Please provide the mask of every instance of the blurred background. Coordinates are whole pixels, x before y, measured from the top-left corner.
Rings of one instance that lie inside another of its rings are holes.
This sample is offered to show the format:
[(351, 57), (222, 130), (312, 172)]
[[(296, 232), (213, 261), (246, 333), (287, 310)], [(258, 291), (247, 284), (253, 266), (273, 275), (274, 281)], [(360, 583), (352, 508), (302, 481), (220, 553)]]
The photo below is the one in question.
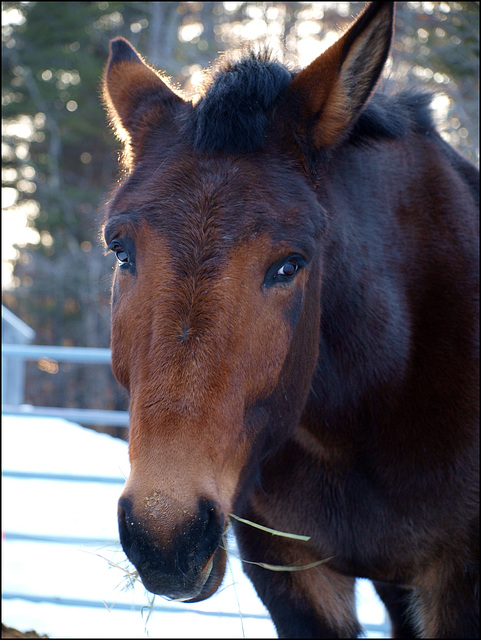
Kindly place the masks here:
[[(202, 69), (209, 66), (222, 51), (267, 41), (290, 68), (305, 66), (331, 44), (366, 3), (355, 2), (3, 2), (2, 9), (2, 297), (4, 306), (34, 331), (25, 339), (39, 345), (109, 347), (110, 284), (115, 258), (105, 254), (98, 232), (102, 222), (102, 205), (119, 174), (117, 164), (120, 147), (106, 123), (100, 99), (100, 80), (112, 36), (126, 36), (148, 61), (172, 77), (175, 84), (191, 97), (202, 79)], [(478, 165), (479, 2), (397, 2), (395, 42), (384, 74), (402, 88), (414, 84), (437, 93), (433, 104), (441, 134), (464, 156)], [(25, 403), (42, 406), (126, 410), (127, 397), (112, 376), (108, 364), (94, 366), (44, 359), (26, 364)], [(115, 435), (123, 435), (122, 429), (99, 426)]]

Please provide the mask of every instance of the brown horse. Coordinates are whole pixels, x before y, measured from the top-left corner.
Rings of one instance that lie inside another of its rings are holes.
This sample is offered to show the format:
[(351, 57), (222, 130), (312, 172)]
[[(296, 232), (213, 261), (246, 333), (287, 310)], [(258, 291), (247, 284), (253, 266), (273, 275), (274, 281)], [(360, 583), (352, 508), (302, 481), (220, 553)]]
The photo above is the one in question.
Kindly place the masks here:
[(371, 578), (386, 605), (397, 637), (478, 637), (477, 264), (478, 171), (443, 141), (431, 123), (428, 96), (406, 93), (391, 98), (375, 91), (393, 37), (393, 3), (373, 2), (327, 52), (295, 75), (266, 55), (250, 55), (219, 67), (198, 102), (185, 101), (123, 38), (113, 39), (104, 81), (105, 98), (115, 129), (125, 142), (127, 175), (110, 199), (104, 239), (118, 259), (112, 295), (112, 367), (117, 378), (130, 392), (130, 475), (118, 505), (121, 544), (150, 592), (195, 601), (211, 596), (223, 580), (226, 558), (222, 540), (231, 513), (274, 529), (310, 536), (308, 541), (279, 537), (237, 521), (232, 522), (244, 560), (290, 566), (331, 559), (306, 570), (277, 572), (250, 563), (244, 566), (282, 637), (355, 637), (360, 631), (354, 608), (355, 577)]

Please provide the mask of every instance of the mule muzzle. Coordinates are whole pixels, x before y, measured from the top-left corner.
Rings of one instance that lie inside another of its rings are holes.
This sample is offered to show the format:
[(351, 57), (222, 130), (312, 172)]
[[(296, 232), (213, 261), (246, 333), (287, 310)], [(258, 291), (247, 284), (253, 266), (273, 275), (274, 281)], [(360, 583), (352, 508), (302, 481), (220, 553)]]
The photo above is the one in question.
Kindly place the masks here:
[(224, 519), (218, 506), (212, 501), (205, 499), (200, 500), (195, 514), (186, 509), (175, 509), (182, 513), (182, 519), (173, 522), (171, 513), (162, 508), (152, 517), (139, 517), (133, 507), (132, 500), (123, 496), (119, 501), (118, 515), (121, 544), (128, 558), (135, 566), (146, 589), (155, 594), (191, 602), (202, 600), (212, 595), (221, 583), (225, 572), (226, 554), (221, 546), (224, 529)]

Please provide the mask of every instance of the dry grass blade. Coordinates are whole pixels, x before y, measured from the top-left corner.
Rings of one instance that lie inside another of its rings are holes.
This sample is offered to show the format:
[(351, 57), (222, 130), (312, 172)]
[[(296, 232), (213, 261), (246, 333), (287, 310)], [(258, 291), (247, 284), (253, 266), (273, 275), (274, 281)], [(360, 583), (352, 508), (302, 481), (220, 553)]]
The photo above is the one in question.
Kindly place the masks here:
[(149, 635), (147, 627), (147, 625), (150, 619), (152, 613), (156, 595), (152, 595), (147, 606), (142, 607), (141, 611), (141, 615), (143, 619), (145, 609), (146, 610), (148, 611), (145, 621), (144, 629), (147, 636)]
[[(110, 566), (120, 570), (124, 574), (123, 578), (128, 582), (124, 587), (126, 589), (133, 588), (134, 583), (138, 581), (143, 587), (143, 584), (136, 569), (130, 570), (123, 567), (119, 564), (98, 553), (92, 553), (96, 556), (107, 562)], [(148, 635), (147, 625), (152, 614), (156, 596), (153, 593), (149, 599), (148, 597), (148, 605), (141, 607), (141, 616), (143, 617), (146, 610), (148, 615), (146, 616), (144, 629), (147, 635)], [(104, 600), (103, 602), (109, 613), (111, 609)], [(85, 551), (89, 554), (93, 552)]]
[(304, 565), (284, 566), (286, 565), (274, 565), (266, 563), (250, 561), (245, 560), (241, 559), (242, 561), (247, 563), (256, 565), (269, 570), (274, 571), (284, 571), (291, 572), (307, 570), (313, 568), (317, 566), (325, 563), (332, 559), (335, 556), (332, 556), (322, 560), (317, 561)]
[(289, 533), (276, 530), (253, 522), (230, 513), (229, 516), (237, 520), (238, 521), (251, 526), (272, 534), (275, 535), (297, 540), (306, 541), (310, 540), (310, 536), (306, 536), (302, 535)]
[[(242, 613), (237, 592), (235, 578), (229, 556), (229, 551), (227, 554), (227, 561), (229, 568), (232, 580), (232, 584), (239, 614), (240, 624), (241, 624), (242, 636), (244, 638), (246, 637), (244, 627)], [(225, 532), (222, 538), (223, 548), (226, 549), (227, 547), (227, 542), (225, 536)]]
[(188, 602), (191, 598), (192, 597), (180, 598), (171, 598), (167, 596), (161, 596), (163, 599), (169, 602)]
[(245, 563), (250, 564), (256, 565), (269, 570), (274, 571), (284, 571), (291, 572), (307, 570), (328, 562), (335, 556), (333, 556), (317, 561), (304, 565), (295, 565), (291, 566), (283, 565), (275, 565), (267, 563), (246, 560), (239, 556), (235, 554), (229, 549), (225, 546), (220, 546), (228, 553)]
[(133, 587), (134, 583), (137, 581), (142, 584), (141, 580), (138, 573), (136, 569), (130, 570), (125, 568), (99, 553), (83, 550), (83, 552), (91, 554), (96, 556), (107, 562), (111, 566), (120, 570), (124, 574), (123, 578), (126, 580), (126, 584), (124, 588), (128, 589)]

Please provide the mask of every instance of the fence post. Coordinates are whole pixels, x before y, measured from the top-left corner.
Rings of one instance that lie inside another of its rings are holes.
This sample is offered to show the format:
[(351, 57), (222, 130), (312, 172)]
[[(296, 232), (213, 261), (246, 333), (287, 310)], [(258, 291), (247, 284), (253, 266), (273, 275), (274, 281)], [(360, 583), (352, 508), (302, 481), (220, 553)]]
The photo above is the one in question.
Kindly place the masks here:
[[(24, 401), (25, 377), (25, 360), (6, 356), (2, 355), (2, 404), (21, 405)], [(35, 331), (21, 320), (6, 307), (2, 305), (2, 342), (6, 344), (27, 344), (32, 342), (35, 336)]]

